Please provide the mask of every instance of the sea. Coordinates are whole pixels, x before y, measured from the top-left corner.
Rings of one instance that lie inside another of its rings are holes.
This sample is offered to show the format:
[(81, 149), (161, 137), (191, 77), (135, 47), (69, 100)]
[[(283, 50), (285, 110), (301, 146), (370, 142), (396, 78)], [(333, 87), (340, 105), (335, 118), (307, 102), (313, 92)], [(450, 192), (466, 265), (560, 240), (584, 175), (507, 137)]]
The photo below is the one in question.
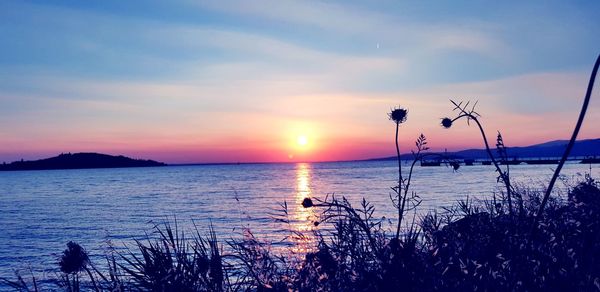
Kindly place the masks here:
[[(33, 271), (37, 278), (49, 277), (57, 271), (59, 258), (69, 241), (77, 242), (86, 249), (95, 265), (105, 265), (103, 255), (112, 249), (134, 248), (134, 240), (152, 239), (154, 226), (167, 222), (183, 231), (207, 234), (212, 225), (220, 242), (225, 246), (227, 241), (251, 236), (275, 246), (283, 246), (300, 253), (311, 250), (315, 238), (310, 235), (299, 240), (290, 237), (290, 230), (313, 235), (319, 210), (314, 208), (305, 209), (301, 205), (304, 198), (344, 197), (357, 206), (363, 198), (375, 206), (374, 217), (382, 219), (386, 228), (393, 227), (396, 212), (390, 200), (393, 186), (397, 183), (397, 163), (392, 161), (213, 165), (174, 166), (139, 168), (20, 171), (0, 172), (0, 278), (15, 279), (14, 272), (18, 271), (26, 277)], [(450, 167), (421, 167), (416, 165), (412, 177), (411, 188), (422, 202), (414, 214), (418, 217), (433, 211), (441, 212), (461, 200), (490, 200), (502, 190), (493, 166), (485, 165), (462, 166), (456, 171)], [(510, 175), (514, 184), (544, 191), (556, 165), (510, 165)], [(589, 174), (597, 177), (600, 173), (600, 165), (567, 163), (557, 184), (555, 196), (564, 196), (566, 190)], [(410, 165), (405, 161), (402, 174), (407, 175)]]

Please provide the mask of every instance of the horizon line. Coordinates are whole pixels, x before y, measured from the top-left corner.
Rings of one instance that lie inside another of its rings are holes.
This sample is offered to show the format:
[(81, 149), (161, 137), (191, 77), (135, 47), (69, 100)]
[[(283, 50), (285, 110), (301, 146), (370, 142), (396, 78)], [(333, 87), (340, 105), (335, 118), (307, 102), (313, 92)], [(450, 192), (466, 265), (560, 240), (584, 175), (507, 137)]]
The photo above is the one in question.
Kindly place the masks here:
[[(396, 154), (392, 154), (388, 155), (358, 159), (325, 160), (290, 161), (262, 161), (228, 162), (197, 162), (175, 163), (168, 163), (148, 158), (135, 158), (133, 159), (152, 160), (163, 163), (169, 166), (183, 166), (206, 165), (236, 165), (267, 164), (287, 164), (310, 163), (326, 163), (349, 162), (356, 162), (373, 161), (390, 159), (397, 156)], [(523, 146), (511, 146), (506, 148), (523, 148), (555, 142), (562, 142), (560, 141), (568, 142), (568, 140), (562, 140), (554, 140)], [(472, 148), (467, 148), (450, 151), (447, 153), (453, 153), (472, 150), (484, 150), (484, 148), (478, 148), (474, 147)], [(107, 153), (95, 152), (91, 152), (62, 152), (57, 155), (68, 153), (88, 153), (105, 154)], [(586, 139), (578, 139), (577, 142), (595, 140), (600, 140), (600, 138), (590, 138)], [(400, 157), (412, 154), (410, 152), (400, 153)], [(8, 164), (15, 162), (19, 162), (19, 159), (11, 162), (2, 162)], [(50, 156), (52, 157), (41, 158), (36, 160), (40, 160), (51, 158), (57, 156)], [(433, 151), (430, 153), (441, 153), (444, 151)], [(122, 154), (116, 154), (115, 156), (126, 156)], [(34, 160), (27, 160), (30, 161), (36, 161)]]

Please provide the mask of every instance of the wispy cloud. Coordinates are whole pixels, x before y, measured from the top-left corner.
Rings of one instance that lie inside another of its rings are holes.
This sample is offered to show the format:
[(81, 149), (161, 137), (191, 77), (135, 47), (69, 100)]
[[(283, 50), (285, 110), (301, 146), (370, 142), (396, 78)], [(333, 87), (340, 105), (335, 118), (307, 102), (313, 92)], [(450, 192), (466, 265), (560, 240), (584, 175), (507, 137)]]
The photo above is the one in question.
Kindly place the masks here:
[[(290, 137), (301, 131), (312, 131), (321, 148), (306, 159), (341, 159), (329, 148), (335, 143), (348, 143), (346, 158), (384, 154), (389, 123), (384, 116), (389, 107), (399, 104), (410, 108), (410, 121), (404, 126), (406, 144), (422, 131), (441, 147), (477, 146), (467, 128), (454, 131), (451, 136), (437, 125), (437, 120), (449, 111), (448, 98), (478, 99), (489, 129), (505, 129), (511, 142), (522, 144), (563, 136), (572, 124), (565, 116), (578, 110), (575, 105), (586, 82), (588, 46), (574, 44), (586, 38), (599, 39), (584, 26), (599, 22), (579, 9), (564, 9), (560, 19), (574, 28), (555, 29), (556, 11), (541, 11), (533, 24), (526, 12), (536, 10), (535, 5), (522, 4), (517, 10), (499, 3), (492, 9), (472, 11), (459, 5), (383, 3), (386, 7), (365, 3), (286, 1), (227, 1), (177, 2), (165, 7), (155, 3), (144, 3), (144, 10), (128, 11), (116, 4), (107, 3), (97, 6), (8, 1), (0, 4), (0, 28), (0, 37), (5, 40), (0, 57), (0, 138), (6, 142), (0, 149), (0, 157), (9, 150), (41, 153), (43, 149), (61, 150), (69, 146), (73, 148), (158, 153), (167, 160), (184, 161), (184, 153), (195, 160), (228, 158), (237, 150), (236, 161), (287, 159)], [(587, 129), (584, 135), (599, 135), (596, 129)], [(244, 142), (237, 146), (228, 144), (232, 140)], [(575, 15), (586, 17), (586, 21), (576, 20)], [(260, 148), (273, 155), (261, 154)]]

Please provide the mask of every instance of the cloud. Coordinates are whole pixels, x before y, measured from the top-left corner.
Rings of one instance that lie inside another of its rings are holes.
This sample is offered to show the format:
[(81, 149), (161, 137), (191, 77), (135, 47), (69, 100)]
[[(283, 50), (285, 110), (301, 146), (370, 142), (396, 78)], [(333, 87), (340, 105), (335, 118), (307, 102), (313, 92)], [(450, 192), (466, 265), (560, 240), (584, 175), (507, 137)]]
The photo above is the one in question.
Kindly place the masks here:
[(322, 29), (350, 34), (362, 34), (372, 32), (376, 32), (378, 28), (384, 27), (388, 16), (378, 13), (362, 10), (358, 7), (351, 7), (351, 5), (341, 5), (331, 2), (282, 1), (273, 0), (257, 1), (203, 1), (199, 3), (195, 2), (199, 7), (206, 8), (239, 16), (246, 16), (280, 22), (308, 26), (314, 29)]
[[(536, 115), (561, 112), (575, 104), (581, 101), (587, 85), (587, 74), (582, 72), (539, 72), (514, 76), (493, 80), (456, 84), (445, 87), (448, 92), (454, 92), (453, 96), (466, 96), (484, 101), (494, 108), (501, 108), (508, 112), (530, 115)], [(578, 111), (578, 107), (573, 107), (572, 111)]]
[[(451, 109), (447, 98), (478, 99), (488, 129), (507, 129), (509, 141), (522, 144), (565, 135), (573, 124), (567, 116), (576, 115), (587, 77), (577, 63), (569, 67), (532, 66), (527, 39), (522, 42), (505, 34), (514, 31), (513, 22), (500, 22), (492, 16), (489, 21), (471, 17), (459, 18), (433, 14), (423, 19), (421, 15), (332, 2), (276, 1), (206, 1), (185, 4), (175, 3), (169, 13), (155, 10), (146, 15), (141, 11), (129, 12), (12, 2), (14, 10), (4, 11), (0, 35), (17, 41), (7, 43), (0, 58), (0, 122), (0, 135), (14, 150), (41, 145), (57, 148), (80, 144), (85, 150), (97, 144), (105, 148), (158, 150), (165, 148), (214, 153), (232, 141), (240, 141), (239, 150), (255, 156), (257, 145), (267, 145), (270, 151), (287, 154), (281, 141), (297, 127), (314, 128), (328, 148), (347, 140), (354, 147), (364, 147), (380, 151), (379, 143), (387, 143), (390, 124), (384, 114), (397, 104), (410, 108), (409, 120), (403, 127), (402, 143), (410, 143), (422, 131), (440, 146), (454, 147), (480, 144), (472, 130), (466, 127), (443, 132), (437, 121)], [(369, 151), (349, 149), (347, 153), (365, 153)], [(600, 134), (593, 128), (587, 135)], [(153, 10), (150, 2), (144, 11)]]
[(413, 54), (429, 50), (437, 52), (449, 49), (477, 53), (488, 56), (510, 55), (512, 51), (511, 46), (499, 37), (497, 26), (481, 21), (464, 20), (460, 23), (447, 23), (441, 24), (437, 22), (417, 21), (413, 18), (408, 16), (400, 17), (346, 3), (342, 4), (331, 2), (284, 1), (269, 0), (265, 1), (204, 1), (196, 5), (204, 8), (226, 13), (240, 17), (248, 17), (270, 21), (299, 25), (308, 30), (313, 29), (315, 35), (330, 34), (351, 36), (353, 40), (359, 39), (374, 45), (379, 43), (389, 51)]

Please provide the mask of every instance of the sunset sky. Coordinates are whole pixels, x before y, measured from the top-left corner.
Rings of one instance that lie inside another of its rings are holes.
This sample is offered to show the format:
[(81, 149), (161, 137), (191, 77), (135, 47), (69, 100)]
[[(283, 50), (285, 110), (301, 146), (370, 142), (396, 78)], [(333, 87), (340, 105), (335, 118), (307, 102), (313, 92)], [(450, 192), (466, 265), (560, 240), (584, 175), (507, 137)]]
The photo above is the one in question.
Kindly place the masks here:
[[(402, 150), (409, 151), (420, 132), (427, 136), (432, 150), (478, 148), (482, 146), (477, 130), (462, 123), (446, 131), (439, 126), (439, 119), (452, 113), (449, 99), (479, 101), (478, 110), (490, 136), (500, 129), (508, 146), (521, 146), (569, 137), (579, 111), (593, 63), (600, 50), (600, 1), (413, 1), (219, 1), (0, 1), (0, 162), (48, 157), (64, 152), (99, 152), (160, 160), (168, 163), (344, 160), (394, 155), (394, 125), (385, 115), (394, 105), (409, 108), (408, 121), (400, 127)], [(600, 96), (596, 89), (580, 138), (600, 138)]]

